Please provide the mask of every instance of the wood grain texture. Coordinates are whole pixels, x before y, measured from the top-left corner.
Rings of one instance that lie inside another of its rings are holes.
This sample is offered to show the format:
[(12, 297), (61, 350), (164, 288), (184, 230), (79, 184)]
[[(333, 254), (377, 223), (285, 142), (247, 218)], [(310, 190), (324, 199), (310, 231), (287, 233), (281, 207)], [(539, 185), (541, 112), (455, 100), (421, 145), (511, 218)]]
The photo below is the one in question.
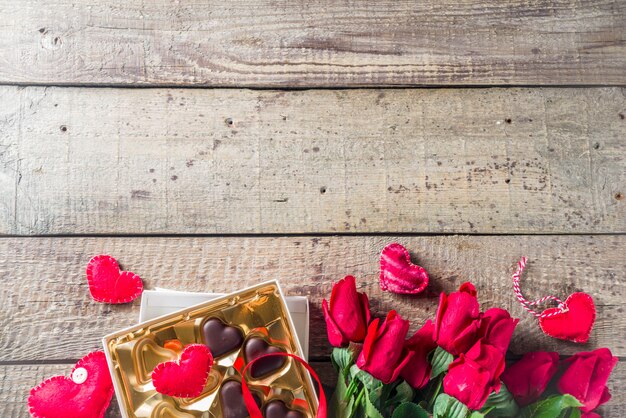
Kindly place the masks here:
[(359, 232), (548, 233), (626, 233), (626, 90), (619, 88), (581, 89), (496, 89), (296, 91), (129, 89), (9, 87), (0, 87), (0, 234), (280, 233)]
[[(89, 351), (99, 348), (102, 336), (137, 323), (139, 303), (117, 306), (96, 303), (90, 298), (84, 269), (91, 256), (105, 252), (116, 257), (123, 267), (140, 275), (148, 289), (157, 287), (191, 291), (230, 292), (270, 279), (280, 279), (286, 294), (308, 296), (311, 304), (311, 320), (310, 355), (312, 359), (329, 356), (330, 351), (321, 310), (321, 299), (329, 297), (333, 282), (349, 274), (356, 275), (359, 289), (369, 293), (374, 314), (382, 316), (391, 308), (410, 319), (413, 331), (427, 319), (434, 316), (440, 291), (452, 292), (463, 282), (470, 280), (476, 284), (483, 308), (496, 306), (506, 308), (521, 321), (511, 346), (512, 353), (521, 353), (536, 349), (553, 350), (565, 353), (606, 346), (619, 356), (626, 355), (626, 320), (623, 314), (626, 302), (626, 284), (624, 280), (626, 236), (618, 236), (386, 237), (185, 238), (0, 238), (0, 280), (4, 290), (0, 294), (0, 327), (11, 332), (0, 333), (0, 362), (77, 359)], [(530, 264), (521, 284), (530, 300), (549, 294), (565, 297), (574, 291), (585, 290), (593, 294), (598, 309), (598, 318), (589, 344), (581, 346), (550, 339), (541, 333), (534, 318), (524, 312), (514, 297), (510, 278), (514, 265), (521, 255), (529, 256)], [(424, 297), (404, 297), (382, 292), (378, 284), (379, 254), (385, 244), (397, 240), (412, 251), (415, 259), (431, 273), (430, 293)]]
[(343, 86), (416, 85), (529, 85), (626, 84), (626, 3), (620, 0), (544, 1), (517, 0), (508, 2), (417, 0), (356, 1), (279, 1), (265, 0), (189, 2), (128, 0), (124, 2), (116, 1), (60, 0), (52, 3), (41, 0), (22, 0), (18, 8), (8, 0), (2, 0), (3, 20), (0, 30), (0, 83), (158, 85), (335, 87)]
[[(37, 385), (42, 380), (53, 375), (68, 375), (73, 364), (61, 365), (0, 365), (0, 402), (3, 406), (3, 418), (29, 418), (26, 402), (30, 388)], [(623, 362), (619, 362), (615, 368), (607, 385), (611, 391), (613, 396), (609, 403), (603, 406), (597, 411), (604, 418), (621, 418), (626, 416), (626, 397), (622, 389), (626, 383), (626, 367)], [(329, 362), (311, 362), (312, 365), (324, 383), (332, 387), (336, 381), (336, 374)], [(105, 417), (110, 418), (121, 418), (116, 400), (114, 398)]]

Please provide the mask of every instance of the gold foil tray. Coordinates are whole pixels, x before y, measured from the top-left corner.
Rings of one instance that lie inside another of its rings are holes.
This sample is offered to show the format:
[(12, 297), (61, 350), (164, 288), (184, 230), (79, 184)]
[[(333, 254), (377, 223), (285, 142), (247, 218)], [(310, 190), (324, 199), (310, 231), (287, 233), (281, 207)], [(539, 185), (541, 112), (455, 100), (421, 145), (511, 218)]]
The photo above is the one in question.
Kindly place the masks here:
[[(271, 281), (137, 325), (105, 337), (103, 342), (122, 414), (128, 418), (221, 418), (223, 414), (219, 392), (222, 382), (232, 380), (241, 381), (240, 371), (245, 364), (243, 346), (235, 351), (216, 358), (203, 392), (196, 398), (175, 398), (160, 394), (155, 391), (151, 378), (152, 371), (157, 364), (178, 359), (179, 353), (163, 347), (166, 340), (178, 339), (183, 345), (205, 342), (201, 330), (205, 321), (211, 318), (218, 318), (226, 324), (237, 327), (243, 332), (245, 340), (252, 337), (260, 337), (290, 353), (304, 357), (278, 282)], [(287, 358), (283, 367), (257, 379), (247, 378), (250, 388), (264, 403), (278, 398), (300, 412), (307, 418), (313, 418), (317, 411), (318, 402), (310, 376), (300, 364)]]

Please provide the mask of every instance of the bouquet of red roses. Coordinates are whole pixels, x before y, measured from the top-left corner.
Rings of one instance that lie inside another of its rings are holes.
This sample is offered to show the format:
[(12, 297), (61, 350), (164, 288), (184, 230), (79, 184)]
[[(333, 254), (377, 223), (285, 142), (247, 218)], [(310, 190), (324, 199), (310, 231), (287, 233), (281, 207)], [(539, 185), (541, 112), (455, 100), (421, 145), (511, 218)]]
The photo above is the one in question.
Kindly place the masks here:
[(416, 333), (408, 338), (409, 322), (394, 311), (390, 311), (385, 319), (371, 319), (367, 294), (357, 292), (355, 278), (350, 275), (334, 285), (329, 302), (322, 301), (329, 342), (335, 347), (331, 357), (339, 375), (330, 413), (336, 418), (364, 417), (379, 418), (476, 418), (485, 417), (588, 418), (599, 417), (593, 410), (611, 398), (606, 383), (617, 360), (607, 348), (579, 353), (560, 362), (557, 352), (531, 352), (507, 367), (504, 359), (517, 322), (505, 309), (493, 308), (481, 312), (475, 288), (471, 283), (464, 283), (457, 292), (441, 295), (435, 319), (426, 321)]

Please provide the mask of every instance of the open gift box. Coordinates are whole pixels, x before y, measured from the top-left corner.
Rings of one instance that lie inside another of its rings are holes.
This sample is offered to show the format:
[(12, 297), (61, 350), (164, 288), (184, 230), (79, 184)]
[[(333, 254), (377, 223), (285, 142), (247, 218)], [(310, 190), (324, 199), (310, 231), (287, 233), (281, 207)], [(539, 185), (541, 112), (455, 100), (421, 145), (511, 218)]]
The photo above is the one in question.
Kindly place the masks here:
[[(243, 398), (239, 402), (226, 392), (225, 386), (241, 385), (243, 367), (252, 360), (253, 348), (264, 347), (269, 350), (278, 350), (304, 358), (304, 354), (288, 304), (277, 281), (270, 281), (241, 291), (207, 300), (216, 295), (178, 293), (172, 292), (168, 295), (150, 294), (142, 304), (142, 320), (156, 314), (166, 314), (104, 337), (103, 344), (111, 372), (118, 402), (123, 416), (129, 418), (193, 417), (214, 418), (228, 416), (230, 405), (241, 405)], [(279, 357), (280, 363), (273, 357), (258, 360), (255, 364), (271, 360), (267, 365), (258, 367), (259, 373), (245, 373), (246, 382), (263, 407), (274, 401), (280, 401), (308, 418), (312, 418), (317, 412), (318, 402), (312, 381), (305, 368), (291, 358)], [(164, 347), (165, 343), (176, 339), (183, 345), (196, 343), (205, 344), (218, 353), (202, 393), (194, 398), (176, 398), (157, 393), (150, 374), (159, 363), (177, 360), (180, 353)], [(225, 351), (210, 345), (215, 335), (215, 323), (221, 323), (217, 329), (235, 329), (242, 335), (239, 344)], [(291, 307), (302, 311), (297, 313), (301, 321), (306, 315), (308, 325), (308, 304), (297, 300), (289, 302)], [(168, 313), (165, 313), (188, 303), (192, 297), (205, 302)]]

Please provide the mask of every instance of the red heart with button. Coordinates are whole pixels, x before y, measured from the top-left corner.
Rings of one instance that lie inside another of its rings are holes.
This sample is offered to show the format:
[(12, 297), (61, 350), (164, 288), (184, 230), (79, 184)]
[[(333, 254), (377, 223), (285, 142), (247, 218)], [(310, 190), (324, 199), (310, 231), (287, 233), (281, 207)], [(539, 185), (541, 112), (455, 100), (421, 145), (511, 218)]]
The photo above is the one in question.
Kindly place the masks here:
[(380, 285), (382, 290), (400, 294), (419, 294), (426, 288), (429, 282), (429, 278), (428, 274), (424, 268), (411, 262), (409, 253), (405, 247), (397, 243), (391, 243), (384, 248), (381, 254), (380, 263), (381, 272), (380, 275)]
[(121, 271), (117, 262), (113, 257), (106, 255), (96, 255), (89, 262), (86, 271), (90, 293), (94, 300), (105, 303), (117, 304), (128, 303), (140, 296), (143, 291), (143, 284), (139, 276), (129, 271)]
[(89, 354), (77, 362), (71, 373), (71, 377), (61, 376), (54, 376), (44, 381), (39, 385), (31, 390), (28, 400), (29, 411), (34, 418), (54, 418), (58, 417), (71, 418), (102, 418), (108, 407), (114, 392), (110, 374), (104, 352), (98, 351)]
[(555, 338), (581, 343), (587, 342), (593, 327), (596, 316), (595, 304), (591, 296), (585, 293), (577, 292), (570, 295), (567, 299), (560, 307), (550, 308), (544, 310), (539, 318), (539, 324), (544, 333)]
[(190, 344), (185, 347), (178, 361), (173, 361), (161, 363), (155, 367), (152, 373), (152, 380), (157, 392), (173, 397), (184, 398), (193, 398), (199, 396), (202, 392), (206, 384), (213, 362), (213, 357), (208, 347), (202, 344)]

